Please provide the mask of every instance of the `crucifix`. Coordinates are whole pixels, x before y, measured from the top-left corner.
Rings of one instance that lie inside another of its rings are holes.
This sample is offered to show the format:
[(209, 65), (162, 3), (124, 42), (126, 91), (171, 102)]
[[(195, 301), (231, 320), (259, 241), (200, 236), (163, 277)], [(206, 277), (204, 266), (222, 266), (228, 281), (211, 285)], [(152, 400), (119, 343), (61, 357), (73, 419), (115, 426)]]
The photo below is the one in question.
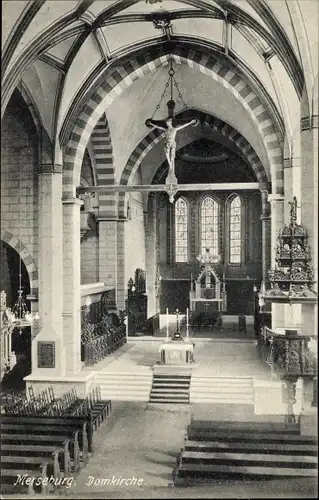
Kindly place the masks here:
[(175, 101), (171, 99), (167, 102), (168, 112), (168, 117), (164, 120), (160, 120), (146, 119), (145, 125), (150, 128), (157, 128), (165, 132), (165, 154), (169, 167), (166, 183), (168, 185), (177, 185), (177, 179), (175, 173), (176, 135), (176, 133), (181, 130), (191, 125), (196, 126), (199, 120), (195, 119), (186, 119), (176, 118), (174, 115)]

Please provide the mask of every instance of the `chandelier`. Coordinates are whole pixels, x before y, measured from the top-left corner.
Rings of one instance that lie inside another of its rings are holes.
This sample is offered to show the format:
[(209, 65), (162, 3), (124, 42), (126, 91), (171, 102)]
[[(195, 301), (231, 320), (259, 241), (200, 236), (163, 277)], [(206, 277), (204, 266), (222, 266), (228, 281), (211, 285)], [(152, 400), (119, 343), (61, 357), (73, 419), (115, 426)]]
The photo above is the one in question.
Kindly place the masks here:
[(1, 308), (3, 311), (3, 319), (6, 324), (12, 328), (10, 329), (18, 328), (21, 335), (23, 327), (31, 326), (35, 322), (39, 320), (39, 316), (38, 312), (34, 313), (31, 313), (28, 308), (25, 299), (22, 284), (22, 264), (20, 254), (19, 256), (19, 285), (17, 293), (17, 299), (12, 309), (6, 306), (6, 294), (3, 290), (1, 293)]
[[(173, 203), (176, 194), (178, 190), (178, 181), (175, 174), (176, 137), (177, 132), (191, 125), (196, 126), (199, 120), (195, 119), (188, 119), (176, 118), (174, 111), (176, 104), (173, 98), (174, 96), (174, 87), (176, 90), (179, 98), (183, 104), (183, 110), (187, 108), (187, 106), (179, 89), (178, 84), (175, 78), (175, 70), (173, 69), (172, 62), (173, 59), (171, 55), (170, 61), (170, 65), (168, 73), (168, 79), (163, 92), (151, 118), (146, 120), (145, 125), (149, 128), (155, 128), (165, 133), (165, 154), (168, 165), (168, 172), (165, 184), (165, 190), (169, 196), (170, 203)], [(162, 120), (154, 120), (153, 118), (159, 109), (168, 89), (170, 89), (170, 98), (167, 103), (168, 115), (166, 119)]]

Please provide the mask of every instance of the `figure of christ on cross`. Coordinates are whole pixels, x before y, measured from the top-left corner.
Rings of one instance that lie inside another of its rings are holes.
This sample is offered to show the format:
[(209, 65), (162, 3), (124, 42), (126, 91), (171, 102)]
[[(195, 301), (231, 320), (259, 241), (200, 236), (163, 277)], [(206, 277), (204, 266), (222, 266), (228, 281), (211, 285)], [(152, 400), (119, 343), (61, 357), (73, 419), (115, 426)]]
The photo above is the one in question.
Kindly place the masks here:
[(168, 110), (168, 117), (164, 120), (157, 120), (147, 119), (145, 123), (147, 127), (152, 128), (157, 128), (161, 130), (165, 131), (165, 155), (167, 159), (169, 167), (168, 178), (173, 179), (175, 178), (175, 164), (176, 142), (176, 133), (180, 130), (184, 129), (190, 125), (196, 126), (198, 122), (197, 118), (192, 120), (186, 119), (175, 118), (174, 115), (175, 102), (171, 100), (167, 102)]

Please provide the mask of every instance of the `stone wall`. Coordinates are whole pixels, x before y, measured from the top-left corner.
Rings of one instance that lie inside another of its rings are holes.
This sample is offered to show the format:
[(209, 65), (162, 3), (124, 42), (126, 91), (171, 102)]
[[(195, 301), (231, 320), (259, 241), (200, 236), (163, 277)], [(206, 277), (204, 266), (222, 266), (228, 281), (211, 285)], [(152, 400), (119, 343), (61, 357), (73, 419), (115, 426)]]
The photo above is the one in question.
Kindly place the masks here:
[(7, 231), (19, 239), (26, 248), (29, 254), (37, 261), (38, 217), (38, 188), (37, 171), (38, 157), (36, 132), (29, 111), (22, 101), (12, 98), (5, 113), (2, 123), (1, 166), (1, 233)]

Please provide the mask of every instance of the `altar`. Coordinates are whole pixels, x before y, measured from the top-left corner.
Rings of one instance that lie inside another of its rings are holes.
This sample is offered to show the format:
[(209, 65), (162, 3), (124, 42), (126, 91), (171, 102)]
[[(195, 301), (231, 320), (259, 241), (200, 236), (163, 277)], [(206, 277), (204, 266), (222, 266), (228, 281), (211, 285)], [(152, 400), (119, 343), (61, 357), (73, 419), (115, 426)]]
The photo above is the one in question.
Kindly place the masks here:
[(186, 364), (193, 363), (194, 345), (191, 341), (183, 339), (177, 331), (173, 338), (172, 338), (160, 345), (159, 350), (160, 351), (161, 363), (167, 365), (181, 365)]
[(197, 279), (191, 282), (190, 299), (190, 309), (193, 327), (197, 322), (199, 326), (214, 326), (214, 323), (221, 324), (221, 314), (227, 310), (227, 301), (226, 284), (225, 279), (221, 280), (212, 266), (217, 262), (215, 256), (211, 254), (210, 249), (206, 248), (204, 254), (197, 257), (201, 265), (201, 269)]

